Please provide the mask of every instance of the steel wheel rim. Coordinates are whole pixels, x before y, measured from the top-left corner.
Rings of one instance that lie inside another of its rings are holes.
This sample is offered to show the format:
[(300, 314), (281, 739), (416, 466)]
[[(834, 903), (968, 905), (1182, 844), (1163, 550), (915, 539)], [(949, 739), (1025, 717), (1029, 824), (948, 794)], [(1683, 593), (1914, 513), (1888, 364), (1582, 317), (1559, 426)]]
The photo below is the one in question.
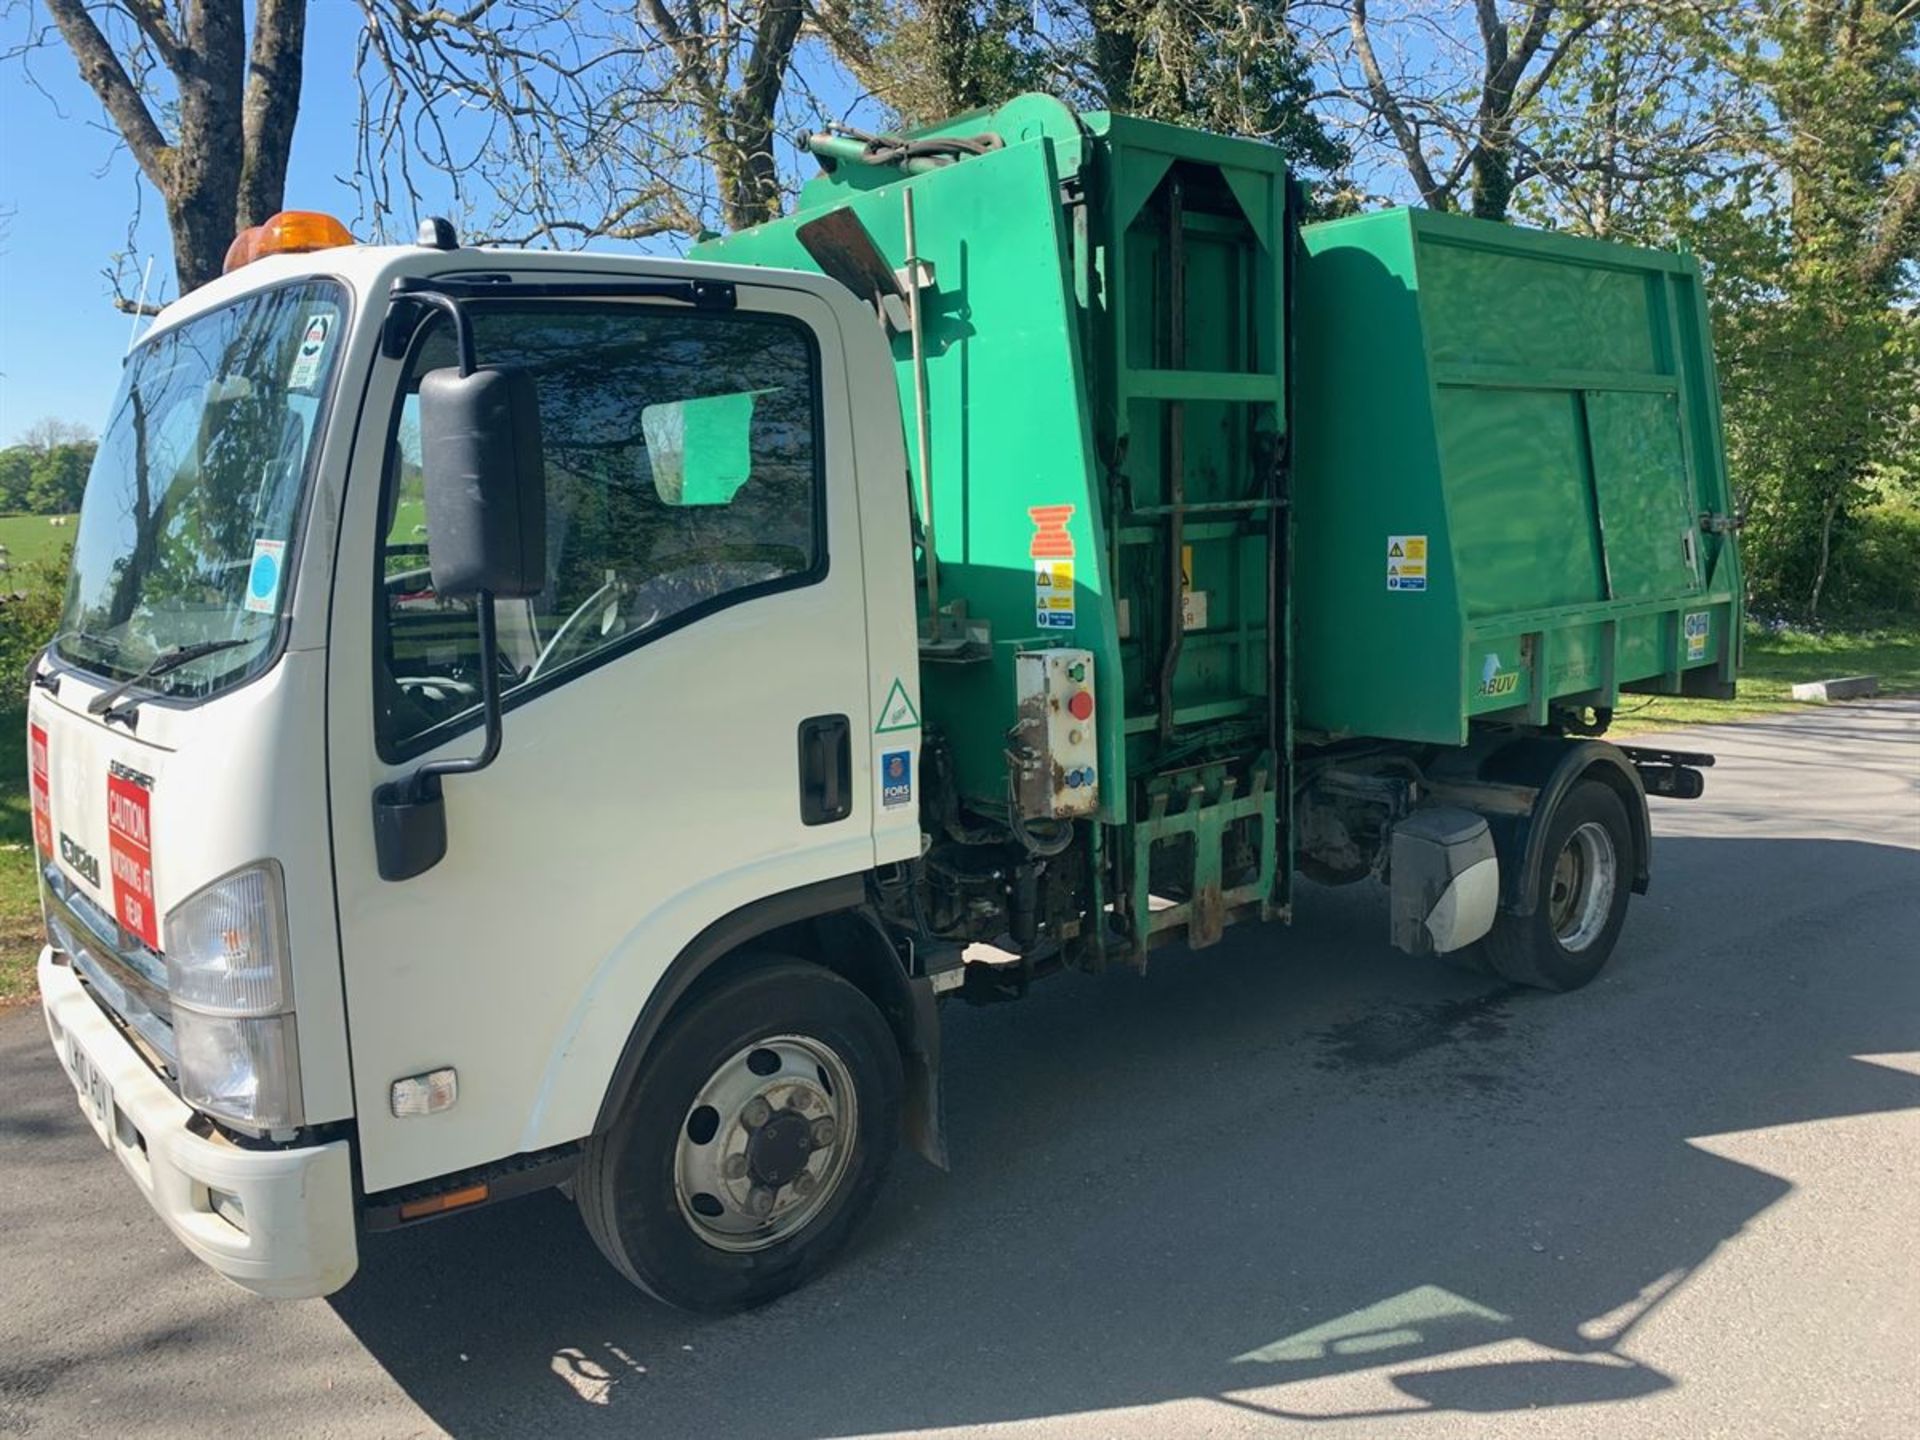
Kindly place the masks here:
[(675, 1196), (684, 1219), (704, 1243), (739, 1254), (762, 1250), (792, 1236), (814, 1220), (834, 1196), (848, 1173), (857, 1135), (857, 1102), (850, 1069), (833, 1049), (812, 1036), (780, 1035), (754, 1041), (724, 1061), (696, 1094), (679, 1126), (674, 1159)]
[(1590, 947), (1598, 938), (1607, 924), (1618, 882), (1617, 854), (1610, 832), (1597, 821), (1586, 821), (1575, 829), (1566, 840), (1549, 874), (1548, 912), (1555, 935), (1563, 948), (1574, 953)]

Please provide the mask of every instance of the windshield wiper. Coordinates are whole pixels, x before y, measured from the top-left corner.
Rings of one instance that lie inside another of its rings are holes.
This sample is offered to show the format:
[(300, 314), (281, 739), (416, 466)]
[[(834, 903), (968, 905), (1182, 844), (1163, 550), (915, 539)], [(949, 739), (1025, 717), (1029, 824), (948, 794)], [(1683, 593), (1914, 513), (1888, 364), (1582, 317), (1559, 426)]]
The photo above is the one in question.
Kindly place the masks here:
[(210, 655), (250, 642), (239, 637), (180, 645), (156, 655), (143, 669), (111, 689), (101, 693), (88, 703), (88, 713), (98, 715), (111, 709), (119, 699), (135, 686)]

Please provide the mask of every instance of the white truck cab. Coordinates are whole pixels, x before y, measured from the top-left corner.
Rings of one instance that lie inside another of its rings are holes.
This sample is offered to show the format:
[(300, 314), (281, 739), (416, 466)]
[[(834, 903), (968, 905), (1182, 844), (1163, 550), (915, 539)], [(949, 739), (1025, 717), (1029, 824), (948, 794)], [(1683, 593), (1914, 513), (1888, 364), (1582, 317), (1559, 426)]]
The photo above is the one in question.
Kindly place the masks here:
[[(357, 1233), (568, 1180), (608, 1257), (655, 1295), (718, 1308), (777, 1294), (824, 1260), (870, 1198), (903, 1118), (932, 1147), (931, 986), (884, 936), (849, 918), (876, 869), (916, 857), (917, 668), (908, 489), (891, 362), (871, 312), (821, 276), (630, 257), (460, 250), (430, 225), (421, 244), (264, 255), (169, 307), (132, 354), (88, 484), (62, 626), (31, 676), (30, 779), (50, 941), (38, 964), (46, 1022), (93, 1126), (180, 1240), (220, 1273), (263, 1295), (323, 1295), (354, 1274)], [(509, 536), (475, 476), (439, 475), (423, 434), (538, 500), (542, 526)]]

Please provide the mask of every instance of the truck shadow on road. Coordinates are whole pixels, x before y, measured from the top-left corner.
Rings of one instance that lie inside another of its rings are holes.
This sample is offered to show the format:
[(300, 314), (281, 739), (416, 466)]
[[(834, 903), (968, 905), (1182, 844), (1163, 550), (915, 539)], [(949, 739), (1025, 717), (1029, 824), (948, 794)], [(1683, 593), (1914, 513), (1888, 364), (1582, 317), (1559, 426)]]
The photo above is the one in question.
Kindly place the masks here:
[[(658, 1308), (613, 1277), (563, 1200), (552, 1194), (365, 1243), (359, 1277), (330, 1303), (358, 1338), (430, 1417), (456, 1436), (633, 1432), (799, 1438), (1008, 1421), (1202, 1398), (1233, 1409), (1310, 1419), (1425, 1410), (1484, 1412), (1635, 1399), (1689, 1383), (1630, 1358), (1633, 1327), (1794, 1185), (1707, 1148), (1704, 1136), (1920, 1106), (1920, 1078), (1863, 1057), (1920, 1050), (1920, 974), (1903, 945), (1920, 885), (1920, 851), (1850, 841), (1662, 838), (1655, 892), (1635, 902), (1615, 965), (1577, 996), (1541, 997), (1400, 956), (1385, 946), (1385, 899), (1366, 887), (1303, 894), (1295, 926), (1237, 933), (1209, 954), (1156, 956), (1149, 976), (1064, 977), (1017, 1006), (946, 1012), (951, 1175), (936, 1173), (905, 1155), (866, 1235), (837, 1269), (806, 1291), (749, 1315), (702, 1321)], [(1522, 1356), (1480, 1347), (1519, 1340)]]

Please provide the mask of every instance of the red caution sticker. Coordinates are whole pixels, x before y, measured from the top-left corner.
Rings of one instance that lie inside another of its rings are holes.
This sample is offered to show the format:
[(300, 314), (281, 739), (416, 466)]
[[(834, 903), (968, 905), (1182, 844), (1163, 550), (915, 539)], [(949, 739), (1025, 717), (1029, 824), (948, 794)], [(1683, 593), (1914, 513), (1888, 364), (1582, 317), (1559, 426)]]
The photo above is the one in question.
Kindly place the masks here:
[(1036, 530), (1030, 542), (1030, 556), (1035, 559), (1072, 559), (1075, 554), (1074, 540), (1067, 526), (1076, 508), (1072, 503), (1029, 507), (1028, 514)]
[(116, 771), (108, 773), (108, 811), (110, 864), (115, 912), (120, 924), (154, 950), (159, 950), (159, 934), (154, 899), (150, 821), (150, 793), (147, 785)]
[(54, 852), (50, 802), (49, 755), (47, 732), (37, 725), (29, 725), (29, 750), (32, 826), (35, 844), (43, 860), (52, 858)]

